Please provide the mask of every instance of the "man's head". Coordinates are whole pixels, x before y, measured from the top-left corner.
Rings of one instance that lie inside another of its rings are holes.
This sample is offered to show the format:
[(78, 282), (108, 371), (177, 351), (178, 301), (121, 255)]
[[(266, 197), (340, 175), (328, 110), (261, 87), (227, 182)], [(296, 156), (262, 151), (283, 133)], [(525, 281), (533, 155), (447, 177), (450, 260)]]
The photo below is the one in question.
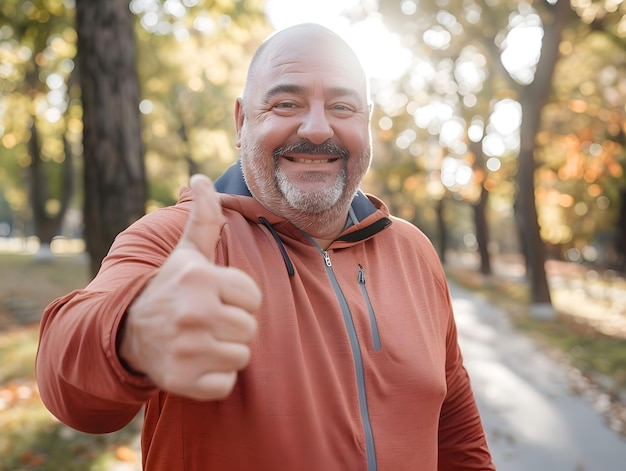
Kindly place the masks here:
[(371, 153), (369, 92), (366, 77), (356, 55), (346, 43), (334, 33), (319, 25), (305, 24), (292, 27), (275, 34), (263, 43), (252, 60), (243, 96), (236, 101), (237, 145), (241, 147), (241, 156), (244, 175), (253, 196), (272, 212), (288, 219), (315, 237), (334, 236), (344, 224), (350, 203), (369, 167)]

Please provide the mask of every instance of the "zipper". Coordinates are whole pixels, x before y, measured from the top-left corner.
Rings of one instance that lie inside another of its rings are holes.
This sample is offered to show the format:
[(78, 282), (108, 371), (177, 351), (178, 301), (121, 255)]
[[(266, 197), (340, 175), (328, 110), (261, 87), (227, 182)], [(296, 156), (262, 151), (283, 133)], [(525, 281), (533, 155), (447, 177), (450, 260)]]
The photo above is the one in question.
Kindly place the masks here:
[(325, 263), (327, 267), (332, 267), (332, 263), (329, 255), (327, 251), (322, 251), (322, 253)]
[(365, 272), (362, 266), (359, 265), (358, 277), (358, 281), (365, 301), (367, 306), (368, 312), (372, 333), (373, 346), (375, 351), (379, 351), (381, 348), (380, 337), (375, 314), (367, 291), (365, 279)]
[(346, 298), (341, 289), (332, 268), (332, 262), (329, 253), (322, 249), (311, 239), (310, 239), (318, 249), (323, 257), (327, 273), (340, 305), (345, 325), (348, 333), (355, 366), (357, 384), (359, 401), (359, 405), (365, 440), (367, 460), (367, 471), (376, 471), (377, 467), (373, 435), (369, 413), (365, 388), (365, 384), (363, 360), (356, 331)]

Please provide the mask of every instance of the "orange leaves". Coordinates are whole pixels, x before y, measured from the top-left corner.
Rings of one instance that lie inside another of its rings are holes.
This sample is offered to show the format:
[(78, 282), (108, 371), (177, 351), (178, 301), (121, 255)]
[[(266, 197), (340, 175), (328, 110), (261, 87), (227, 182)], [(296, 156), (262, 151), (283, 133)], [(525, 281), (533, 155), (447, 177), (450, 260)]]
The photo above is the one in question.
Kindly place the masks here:
[(20, 456), (20, 462), (22, 465), (34, 468), (40, 467), (46, 463), (46, 457), (43, 455), (31, 452), (32, 451), (27, 451)]
[(117, 460), (124, 462), (133, 462), (137, 461), (137, 454), (134, 450), (127, 446), (119, 446), (116, 450), (115, 456)]
[(1, 411), (20, 403), (30, 402), (39, 400), (39, 395), (38, 390), (34, 381), (25, 381), (27, 382), (11, 383), (0, 386), (0, 411)]

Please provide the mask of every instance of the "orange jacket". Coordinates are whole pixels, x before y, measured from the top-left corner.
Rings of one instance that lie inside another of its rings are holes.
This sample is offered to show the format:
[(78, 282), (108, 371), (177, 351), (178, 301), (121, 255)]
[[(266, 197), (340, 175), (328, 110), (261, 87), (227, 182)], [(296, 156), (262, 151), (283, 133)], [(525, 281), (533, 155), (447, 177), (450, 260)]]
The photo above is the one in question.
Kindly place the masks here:
[[(256, 314), (259, 326), (249, 366), (240, 372), (233, 392), (222, 401), (198, 402), (156, 390), (150, 380), (131, 375), (120, 363), (116, 350), (116, 333), (127, 307), (173, 249), (183, 231), (189, 210), (190, 193), (185, 189), (178, 204), (149, 214), (119, 235), (96, 278), (86, 287), (51, 303), (43, 315), (36, 371), (43, 402), (62, 422), (89, 433), (111, 432), (125, 426), (146, 404), (142, 442), (144, 469), (150, 471), (209, 470), (336, 471), (353, 470), (494, 470), (459, 347), (445, 276), (436, 253), (425, 236), (413, 225), (389, 216), (387, 208), (377, 198), (358, 193), (351, 212), (354, 223), (323, 253), (296, 227), (268, 212), (249, 195), (221, 194), (225, 222), (216, 252), (216, 262), (242, 268), (254, 278), (264, 294), (262, 307)], [(232, 191), (243, 184), (233, 168), (216, 185), (219, 191)]]

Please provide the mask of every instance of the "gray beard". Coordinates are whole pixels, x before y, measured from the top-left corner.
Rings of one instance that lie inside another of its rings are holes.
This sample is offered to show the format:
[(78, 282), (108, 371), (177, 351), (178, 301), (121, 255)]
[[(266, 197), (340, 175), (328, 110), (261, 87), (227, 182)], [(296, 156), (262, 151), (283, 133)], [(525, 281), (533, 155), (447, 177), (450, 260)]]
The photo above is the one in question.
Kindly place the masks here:
[[(309, 214), (319, 214), (327, 211), (333, 207), (340, 199), (345, 189), (347, 176), (345, 166), (341, 171), (330, 188), (320, 190), (312, 192), (306, 192), (291, 183), (278, 165), (275, 166), (276, 185), (288, 204), (293, 208)], [(316, 181), (316, 175), (312, 174), (307, 177), (312, 181)], [(320, 176), (320, 179), (324, 177)]]
[[(350, 203), (356, 190), (349, 195), (345, 194), (347, 179), (347, 171), (345, 166), (330, 188), (311, 193), (302, 191), (291, 184), (273, 160), (273, 174), (269, 172), (267, 166), (268, 162), (263, 160), (262, 153), (258, 147), (242, 142), (241, 150), (244, 178), (253, 196), (263, 204), (269, 210), (274, 210), (275, 214), (288, 220), (297, 227), (305, 232), (314, 234), (325, 230), (336, 225), (338, 220), (345, 220)], [(252, 189), (249, 179), (256, 179), (256, 188)], [(275, 212), (277, 208), (283, 208), (279, 213)]]

